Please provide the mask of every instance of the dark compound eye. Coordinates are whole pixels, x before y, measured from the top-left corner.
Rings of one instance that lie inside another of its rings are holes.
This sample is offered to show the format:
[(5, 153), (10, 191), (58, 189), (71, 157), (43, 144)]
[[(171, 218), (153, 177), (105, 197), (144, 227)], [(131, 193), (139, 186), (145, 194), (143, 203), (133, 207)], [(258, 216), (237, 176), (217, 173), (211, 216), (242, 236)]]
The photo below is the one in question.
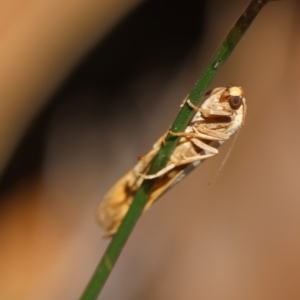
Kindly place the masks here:
[(229, 102), (229, 103), (231, 107), (231, 108), (236, 110), (241, 106), (242, 102), (242, 98), (239, 96), (231, 96)]

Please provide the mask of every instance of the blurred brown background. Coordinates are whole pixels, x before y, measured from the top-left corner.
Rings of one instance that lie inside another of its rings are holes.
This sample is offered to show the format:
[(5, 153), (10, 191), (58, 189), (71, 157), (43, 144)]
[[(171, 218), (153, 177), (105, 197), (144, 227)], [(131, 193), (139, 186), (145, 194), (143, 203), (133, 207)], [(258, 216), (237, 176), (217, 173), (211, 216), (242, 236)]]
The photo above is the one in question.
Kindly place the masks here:
[[(190, 90), (217, 46), (249, 1), (177, 1), (163, 0), (57, 1), (16, 0), (0, 2), (0, 18), (0, 146), (1, 194), (0, 299), (78, 299), (108, 243), (95, 220), (96, 208), (106, 190), (136, 162), (137, 156), (145, 154), (173, 120), (183, 99)], [(246, 123), (227, 163), (215, 182), (208, 186), (231, 143), (225, 144), (219, 156), (208, 161), (162, 198), (140, 219), (99, 299), (265, 299), (300, 299), (300, 179), (299, 139), (300, 87), (298, 80), (300, 74), (299, 1), (276, 1), (267, 5), (259, 15), (213, 83), (213, 87), (234, 83), (244, 87), (248, 106)]]

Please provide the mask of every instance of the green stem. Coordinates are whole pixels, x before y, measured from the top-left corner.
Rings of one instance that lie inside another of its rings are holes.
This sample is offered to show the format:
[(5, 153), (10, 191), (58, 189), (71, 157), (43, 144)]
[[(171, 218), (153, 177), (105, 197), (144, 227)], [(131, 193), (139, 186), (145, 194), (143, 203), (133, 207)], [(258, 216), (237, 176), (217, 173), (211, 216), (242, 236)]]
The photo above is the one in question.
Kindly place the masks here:
[[(113, 237), (82, 296), (81, 300), (95, 300), (103, 287), (125, 244), (138, 219), (142, 213), (156, 180), (153, 180), (145, 180), (135, 195), (133, 202), (118, 231)], [(201, 77), (196, 83), (189, 96), (190, 101), (196, 105), (200, 105), (200, 101), (208, 87), (214, 78), (216, 74), (232, 52), (242, 37), (264, 5), (273, 0), (253, 0), (249, 5), (229, 32), (208, 64)], [(154, 174), (166, 165), (171, 154), (175, 148), (179, 139), (169, 134), (166, 138), (166, 144), (162, 145), (158, 153), (152, 162), (148, 174)], [(177, 116), (170, 130), (176, 132), (184, 131), (191, 119), (194, 112), (188, 105), (184, 105)]]

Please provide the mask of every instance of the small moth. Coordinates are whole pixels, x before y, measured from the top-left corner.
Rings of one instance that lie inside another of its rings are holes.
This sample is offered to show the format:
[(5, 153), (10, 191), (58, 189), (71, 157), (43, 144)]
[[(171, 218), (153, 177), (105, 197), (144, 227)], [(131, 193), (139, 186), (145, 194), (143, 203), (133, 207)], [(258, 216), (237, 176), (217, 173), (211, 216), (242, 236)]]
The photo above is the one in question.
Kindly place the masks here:
[(218, 147), (227, 140), (244, 124), (246, 113), (246, 102), (242, 88), (234, 85), (230, 85), (226, 87), (216, 88), (205, 94), (206, 98), (200, 108), (192, 104), (189, 99), (186, 100), (187, 104), (195, 110), (195, 114), (184, 132), (177, 133), (169, 131), (170, 134), (180, 137), (179, 141), (165, 168), (152, 175), (146, 175), (152, 160), (157, 153), (164, 140), (165, 135), (156, 142), (150, 152), (139, 160), (135, 167), (128, 172), (118, 181), (114, 184), (104, 197), (98, 208), (97, 217), (100, 225), (104, 228), (106, 237), (114, 234), (118, 229), (131, 204), (135, 194), (144, 179), (148, 179), (159, 178), (156, 182), (145, 208), (146, 211), (160, 196), (177, 183), (204, 160), (218, 154)]

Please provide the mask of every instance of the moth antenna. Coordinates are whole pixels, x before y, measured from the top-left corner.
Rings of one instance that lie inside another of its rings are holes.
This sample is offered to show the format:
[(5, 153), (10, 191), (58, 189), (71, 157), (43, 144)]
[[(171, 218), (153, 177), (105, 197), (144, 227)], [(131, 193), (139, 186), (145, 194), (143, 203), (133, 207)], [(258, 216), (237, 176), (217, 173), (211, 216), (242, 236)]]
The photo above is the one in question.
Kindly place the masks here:
[(233, 140), (231, 145), (226, 155), (218, 169), (213, 177), (209, 182), (208, 185), (211, 185), (216, 179), (219, 175), (224, 166), (228, 159), (232, 151), (238, 137), (241, 129), (241, 127), (236, 133)]

